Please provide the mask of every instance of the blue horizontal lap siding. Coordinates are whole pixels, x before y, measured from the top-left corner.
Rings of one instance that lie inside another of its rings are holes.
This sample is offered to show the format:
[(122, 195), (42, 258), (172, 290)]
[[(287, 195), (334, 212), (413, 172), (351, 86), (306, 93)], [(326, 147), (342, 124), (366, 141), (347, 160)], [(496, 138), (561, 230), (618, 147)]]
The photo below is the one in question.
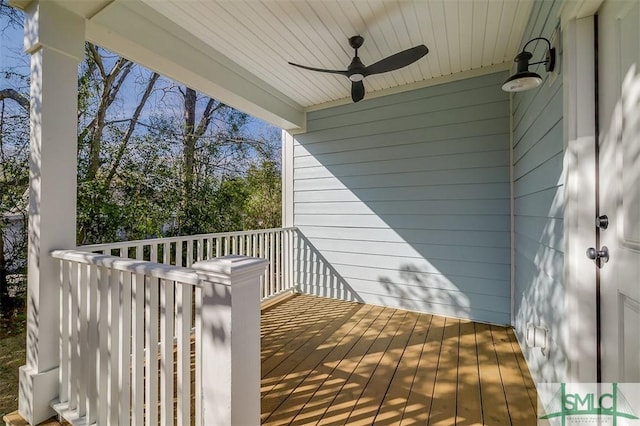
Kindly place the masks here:
[[(538, 348), (522, 348), (536, 382), (560, 382), (566, 379), (566, 345), (563, 341), (565, 321), (564, 274), (563, 169), (563, 105), (561, 76), (554, 77), (539, 68), (544, 80), (539, 88), (514, 95), (512, 103), (513, 123), (515, 245), (514, 309), (516, 331), (520, 342), (525, 342), (527, 324), (542, 325), (550, 330), (550, 357), (545, 357)], [(535, 2), (522, 44), (533, 37), (543, 36), (550, 39), (558, 24), (558, 12), (562, 1)], [(541, 42), (533, 53), (535, 57), (542, 57), (547, 46)], [(556, 42), (560, 54), (563, 47)]]
[(308, 240), (298, 249), (300, 258), (295, 267), (302, 290), (321, 295), (335, 295), (342, 286), (345, 293), (365, 302), (497, 323), (508, 323), (510, 316), (510, 254), (509, 109), (508, 96), (499, 88), (507, 73), (497, 73), (309, 113), (306, 134), (296, 136), (294, 147), (294, 223)]
[(488, 247), (509, 248), (510, 240), (510, 232), (480, 231), (481, 232), (453, 230), (412, 230), (409, 235), (390, 234), (384, 229), (369, 229), (364, 234), (360, 228), (346, 228), (305, 226), (305, 235), (309, 238), (319, 239), (324, 238), (329, 238), (369, 242), (392, 241), (410, 244), (412, 246), (416, 244), (444, 245), (474, 247)]
[(457, 199), (462, 200), (479, 199), (477, 200), (500, 199), (496, 194), (509, 189), (509, 183), (499, 184), (492, 183), (488, 184), (477, 183), (473, 184), (453, 185), (441, 185), (433, 184), (429, 186), (417, 187), (387, 188), (375, 188), (358, 190), (357, 195), (352, 191), (348, 189), (337, 190), (333, 189), (310, 191), (295, 191), (294, 196), (294, 202), (313, 202), (319, 199), (326, 201), (339, 201), (343, 202), (354, 201), (403, 201)]
[(326, 202), (319, 206), (315, 203), (300, 202), (296, 204), (298, 214), (330, 214), (353, 215), (369, 214), (371, 210), (381, 215), (390, 214), (403, 214), (410, 210), (412, 214), (426, 215), (433, 214), (447, 214), (452, 211), (463, 211), (467, 214), (496, 214), (509, 215), (509, 201), (502, 200), (486, 199), (488, 200), (428, 200), (406, 201), (401, 204), (393, 201), (380, 201), (368, 203), (369, 207), (356, 203)]
[[(434, 244), (413, 244), (415, 250), (401, 242), (390, 242), (368, 241), (340, 240), (325, 238), (315, 240), (315, 247), (324, 251), (333, 251), (345, 253), (360, 253), (370, 255), (379, 255), (383, 256), (422, 259), (415, 251), (416, 250), (429, 259), (435, 259), (461, 261), (509, 264), (510, 260), (510, 251), (506, 248), (483, 247), (481, 251), (476, 247)], [(335, 250), (337, 242), (340, 250)]]

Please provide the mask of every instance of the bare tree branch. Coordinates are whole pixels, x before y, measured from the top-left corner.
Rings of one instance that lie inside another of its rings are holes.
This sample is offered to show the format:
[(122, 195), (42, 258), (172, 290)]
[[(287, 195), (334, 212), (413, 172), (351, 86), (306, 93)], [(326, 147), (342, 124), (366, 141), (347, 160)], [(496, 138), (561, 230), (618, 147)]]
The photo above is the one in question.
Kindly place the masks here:
[(105, 190), (109, 188), (126, 149), (129, 141), (135, 129), (142, 111), (150, 96), (153, 90), (153, 88), (159, 77), (160, 77), (158, 73), (154, 73), (149, 80), (143, 96), (138, 104), (130, 121), (127, 130), (123, 136), (119, 147), (109, 171), (104, 186)]
[(15, 8), (8, 5), (6, 0), (0, 0), (0, 16), (5, 16), (5, 26), (0, 29), (0, 32), (3, 32), (9, 28), (21, 28), (23, 19), (23, 15), (22, 12)]
[(8, 88), (6, 89), (0, 90), (0, 101), (7, 99), (11, 99), (19, 104), (24, 110), (28, 112), (29, 110), (30, 103), (29, 99), (22, 95), (14, 89)]
[(197, 139), (201, 138), (206, 131), (209, 126), (213, 116), (213, 113), (219, 109), (224, 105), (220, 102), (216, 103), (215, 99), (210, 98), (206, 106), (200, 121), (197, 128), (194, 132), (193, 137)]
[(123, 84), (131, 70), (133, 66), (133, 62), (128, 61), (120, 68), (118, 72), (121, 73), (117, 81), (113, 85), (111, 89), (110, 94), (108, 101), (109, 101), (109, 105), (112, 104), (116, 97)]
[[(103, 81), (103, 89), (96, 117), (92, 122), (92, 132), (90, 144), (90, 160), (87, 177), (90, 181), (95, 178), (100, 166), (100, 154), (107, 110), (114, 101), (123, 83), (131, 69), (131, 62), (124, 58), (120, 57), (116, 62), (110, 72)], [(95, 53), (98, 50), (94, 49)]]
[(94, 44), (90, 43), (86, 43), (87, 48), (92, 58), (94, 63), (97, 67), (103, 79), (107, 79), (107, 75), (102, 62), (102, 58), (99, 53), (96, 46)]

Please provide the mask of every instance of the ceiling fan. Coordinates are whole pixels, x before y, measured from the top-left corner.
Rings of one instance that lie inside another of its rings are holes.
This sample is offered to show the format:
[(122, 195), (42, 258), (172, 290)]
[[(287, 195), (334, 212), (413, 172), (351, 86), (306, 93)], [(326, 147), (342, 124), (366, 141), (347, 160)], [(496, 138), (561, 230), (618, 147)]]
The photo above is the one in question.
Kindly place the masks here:
[(357, 35), (349, 38), (349, 45), (355, 50), (355, 54), (347, 70), (333, 70), (310, 67), (290, 62), (288, 64), (301, 68), (313, 71), (337, 74), (347, 76), (352, 82), (351, 94), (353, 102), (358, 102), (364, 98), (365, 90), (363, 80), (366, 76), (393, 71), (409, 65), (418, 60), (427, 54), (430, 50), (424, 45), (419, 45), (405, 50), (385, 58), (369, 66), (365, 66), (358, 56), (358, 50), (364, 42), (364, 37)]

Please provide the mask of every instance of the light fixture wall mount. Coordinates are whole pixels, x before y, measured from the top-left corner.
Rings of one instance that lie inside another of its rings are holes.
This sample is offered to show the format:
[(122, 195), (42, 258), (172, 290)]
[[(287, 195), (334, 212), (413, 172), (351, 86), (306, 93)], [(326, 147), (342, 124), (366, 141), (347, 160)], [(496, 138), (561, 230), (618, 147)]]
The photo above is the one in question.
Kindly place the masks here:
[[(555, 69), (556, 55), (556, 49), (553, 48), (549, 40), (543, 37), (537, 37), (528, 41), (524, 46), (522, 50), (514, 59), (517, 68), (516, 73), (512, 75), (506, 80), (502, 86), (502, 90), (509, 92), (520, 92), (538, 87), (542, 82), (542, 77), (538, 74), (529, 70), (530, 65), (545, 64), (545, 70), (550, 73)], [(526, 50), (528, 46), (532, 43), (540, 40), (545, 41), (548, 47), (543, 60), (531, 63), (529, 62), (533, 57), (532, 53)]]

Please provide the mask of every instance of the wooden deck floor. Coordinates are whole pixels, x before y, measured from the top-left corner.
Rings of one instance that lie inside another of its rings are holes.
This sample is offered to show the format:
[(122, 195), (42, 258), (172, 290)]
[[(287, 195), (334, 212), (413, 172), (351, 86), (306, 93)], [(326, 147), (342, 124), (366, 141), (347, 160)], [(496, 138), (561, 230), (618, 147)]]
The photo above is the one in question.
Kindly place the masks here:
[[(482, 425), (536, 425), (536, 396), (535, 387), (511, 329), (449, 318), (302, 295), (298, 295), (263, 310), (261, 326), (262, 389), (261, 422), (265, 425), (306, 425), (313, 424), (342, 425)], [(7, 417), (11, 425), (27, 424), (16, 412)], [(60, 425), (52, 419), (50, 425)]]
[(395, 425), (399, 424), (460, 425), (488, 424), (495, 425), (536, 425), (536, 396), (535, 387), (511, 329), (461, 320), (302, 295), (298, 295), (262, 313), (262, 423), (266, 425), (306, 424)]

